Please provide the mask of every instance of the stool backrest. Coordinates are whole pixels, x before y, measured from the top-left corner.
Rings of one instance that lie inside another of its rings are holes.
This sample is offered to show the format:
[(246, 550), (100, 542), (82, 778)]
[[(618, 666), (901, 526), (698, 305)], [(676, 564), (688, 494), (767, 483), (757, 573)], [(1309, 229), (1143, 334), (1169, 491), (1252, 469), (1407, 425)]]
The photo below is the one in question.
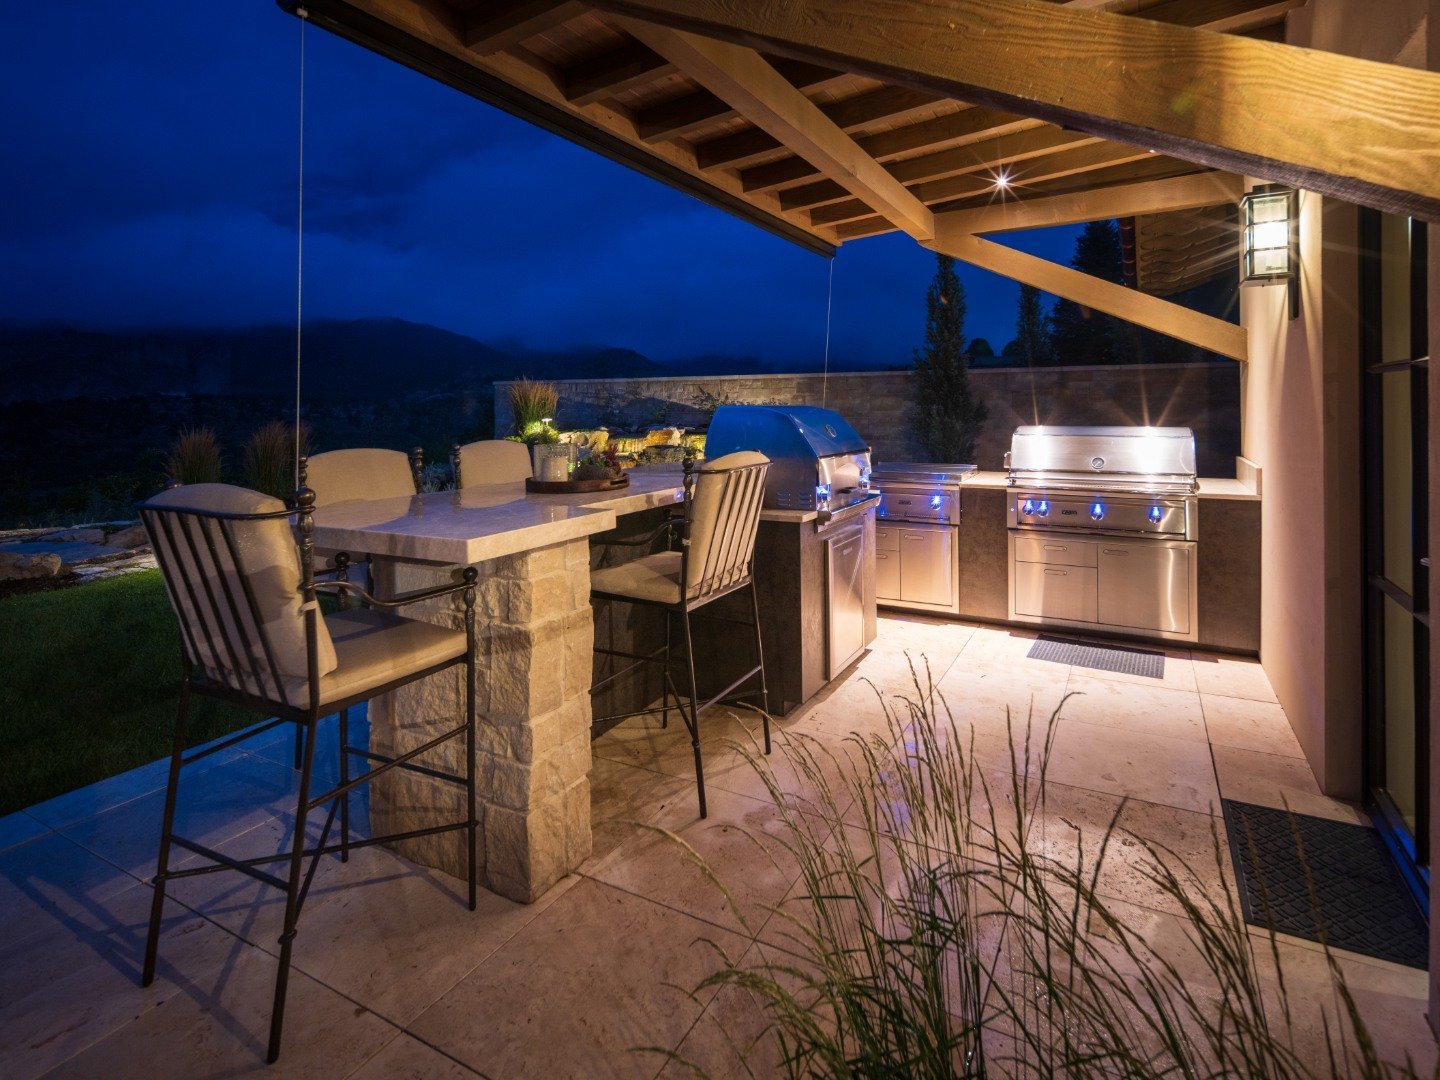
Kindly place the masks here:
[(510, 440), (483, 440), (453, 447), (452, 461), (457, 489), (503, 484), (518, 483), (532, 476), (530, 448), (526, 444)]
[(741, 451), (710, 461), (695, 470), (687, 460), (685, 479), (685, 516), (684, 575), (686, 600), (692, 601), (734, 589), (750, 580), (769, 459), (756, 451)]
[[(225, 484), (196, 484), (169, 489), (138, 507), (180, 626), (184, 656), (191, 667), (200, 669), (208, 679), (257, 701), (303, 707), (321, 677), (335, 670), (337, 657), (330, 636), (314, 602), (312, 553), (298, 550), (290, 519), (294, 513), (278, 500), (258, 492)], [(309, 504), (300, 511), (302, 537), (308, 550)]]
[(329, 451), (308, 457), (308, 486), (315, 492), (316, 506), (326, 506), (338, 503), (409, 496), (419, 493), (422, 487), (423, 453), (418, 447), (408, 455), (398, 451), (376, 448), (357, 448)]

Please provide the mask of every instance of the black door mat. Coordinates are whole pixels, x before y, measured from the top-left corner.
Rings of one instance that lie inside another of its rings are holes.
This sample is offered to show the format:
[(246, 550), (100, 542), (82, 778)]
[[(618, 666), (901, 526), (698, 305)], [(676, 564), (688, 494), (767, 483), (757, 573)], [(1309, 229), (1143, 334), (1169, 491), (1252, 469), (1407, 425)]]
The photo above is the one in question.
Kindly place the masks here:
[(1428, 968), (1428, 932), (1426, 923), (1375, 828), (1222, 799), (1223, 812), (1244, 916), (1248, 923), (1421, 970)]
[(1164, 679), (1165, 654), (1147, 650), (1122, 646), (1089, 644), (1042, 635), (1035, 642), (1027, 654), (1028, 658), (1159, 679)]

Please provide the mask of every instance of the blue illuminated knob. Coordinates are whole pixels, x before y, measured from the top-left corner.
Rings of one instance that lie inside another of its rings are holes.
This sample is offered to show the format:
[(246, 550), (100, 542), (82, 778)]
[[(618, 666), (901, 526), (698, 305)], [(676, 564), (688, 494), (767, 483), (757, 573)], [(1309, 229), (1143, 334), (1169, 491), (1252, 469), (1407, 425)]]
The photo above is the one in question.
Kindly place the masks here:
[(1021, 513), (1028, 515), (1032, 515), (1035, 511), (1035, 505), (1033, 500), (1027, 498), (1021, 505)]
[(933, 508), (940, 508), (942, 504), (942, 497), (938, 495), (933, 495), (930, 500), (930, 506)]
[(1105, 512), (1103, 504), (1097, 501), (1090, 507), (1090, 515), (1092, 519), (1097, 522), (1102, 520)]
[(1151, 523), (1157, 524), (1161, 521), (1163, 514), (1162, 508), (1157, 505), (1150, 508), (1147, 515), (1148, 519)]
[(1037, 508), (1038, 515), (1043, 517), (1048, 515), (1050, 508), (1049, 504), (1047, 500), (1041, 500)]

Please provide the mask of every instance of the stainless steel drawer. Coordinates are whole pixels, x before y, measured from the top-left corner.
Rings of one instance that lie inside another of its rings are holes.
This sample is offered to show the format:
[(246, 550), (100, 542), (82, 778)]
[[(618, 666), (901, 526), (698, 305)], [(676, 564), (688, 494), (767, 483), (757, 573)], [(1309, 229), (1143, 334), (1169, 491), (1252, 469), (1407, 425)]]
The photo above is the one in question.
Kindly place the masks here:
[(1099, 621), (1108, 625), (1184, 635), (1191, 632), (1191, 587), (1194, 544), (1186, 542), (1145, 541), (1133, 543), (1103, 543), (1099, 545)]
[(1098, 572), (1094, 567), (1050, 565), (1040, 562), (1017, 562), (1013, 565), (1014, 608), (1018, 615), (1077, 622), (1096, 622), (1098, 613)]
[(1093, 567), (1097, 566), (1097, 543), (1070, 539), (1055, 539), (1031, 536), (1015, 536), (1014, 541), (1015, 558), (1019, 562), (1041, 563), (1055, 565)]
[(954, 603), (955, 530), (948, 526), (911, 525), (900, 528), (900, 553), (901, 565), (900, 600), (907, 602), (946, 606)]
[(896, 539), (897, 547), (893, 550), (877, 550), (876, 555), (876, 597), (881, 600), (901, 600), (901, 559), (898, 547), (898, 533)]
[(876, 548), (878, 552), (885, 552), (889, 551), (900, 552), (900, 526), (877, 524), (875, 532), (876, 538)]

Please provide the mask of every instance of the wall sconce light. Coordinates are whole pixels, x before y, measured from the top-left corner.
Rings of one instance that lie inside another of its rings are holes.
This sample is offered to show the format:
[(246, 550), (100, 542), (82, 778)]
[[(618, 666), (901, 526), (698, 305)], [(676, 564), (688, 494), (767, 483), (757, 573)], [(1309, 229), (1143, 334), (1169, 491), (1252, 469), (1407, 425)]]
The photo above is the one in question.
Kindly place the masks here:
[(1288, 293), (1291, 319), (1299, 316), (1298, 268), (1298, 195), (1295, 190), (1277, 185), (1265, 185), (1248, 192), (1241, 199), (1241, 285), (1285, 283)]

